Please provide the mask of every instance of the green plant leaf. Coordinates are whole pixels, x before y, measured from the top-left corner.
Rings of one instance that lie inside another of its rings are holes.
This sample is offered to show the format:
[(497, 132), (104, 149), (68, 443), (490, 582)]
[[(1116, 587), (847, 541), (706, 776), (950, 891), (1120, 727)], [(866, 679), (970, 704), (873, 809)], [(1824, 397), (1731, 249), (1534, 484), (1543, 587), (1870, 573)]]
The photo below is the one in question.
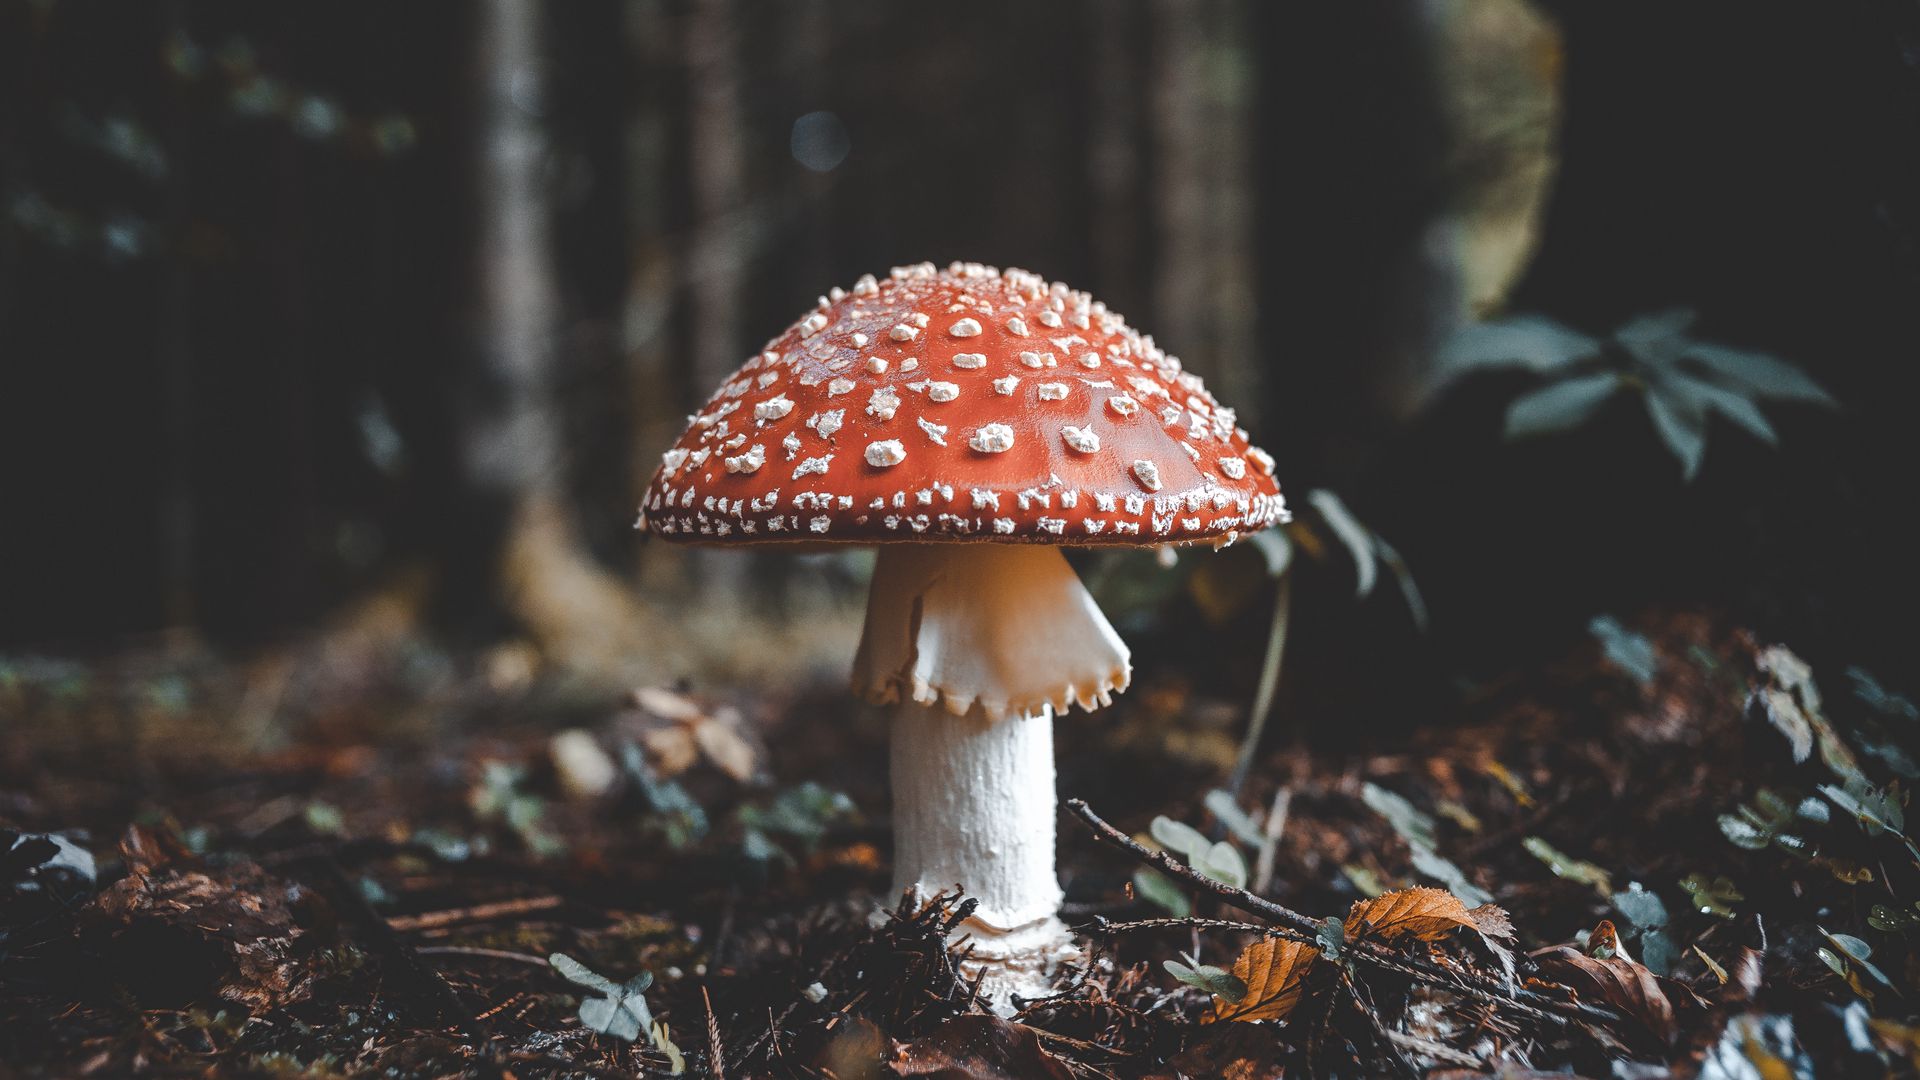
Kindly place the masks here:
[(1696, 320), (1696, 312), (1684, 307), (1640, 315), (1632, 318), (1615, 330), (1613, 340), (1636, 360), (1653, 367), (1669, 365), (1679, 357), (1688, 343), (1686, 334)]
[(1400, 836), (1411, 844), (1431, 849), (1436, 846), (1436, 824), (1433, 818), (1396, 793), (1369, 782), (1362, 784), (1361, 797), (1364, 804), (1388, 822)]
[(1752, 400), (1736, 392), (1677, 370), (1667, 370), (1655, 374), (1653, 378), (1666, 391), (1689, 402), (1696, 410), (1717, 412), (1767, 445), (1777, 446), (1779, 441), (1777, 432)]
[(1416, 871), (1443, 883), (1453, 895), (1469, 906), (1476, 907), (1493, 901), (1492, 895), (1471, 882), (1458, 866), (1423, 845), (1410, 843), (1411, 860)]
[(1540, 836), (1529, 836), (1523, 842), (1523, 847), (1548, 866), (1556, 876), (1586, 884), (1604, 897), (1610, 897), (1613, 892), (1609, 875), (1604, 869), (1590, 862), (1574, 858), (1558, 850)]
[(1705, 412), (1690, 401), (1664, 388), (1663, 383), (1649, 383), (1645, 394), (1646, 408), (1658, 435), (1682, 466), (1684, 480), (1691, 482), (1696, 476), (1704, 456), (1706, 432)]
[(1511, 402), (1505, 416), (1504, 438), (1512, 440), (1565, 431), (1578, 426), (1596, 414), (1621, 386), (1620, 377), (1610, 372), (1562, 379), (1522, 395)]
[(1316, 945), (1322, 955), (1331, 961), (1339, 961), (1347, 939), (1343, 920), (1330, 915), (1321, 921), (1316, 936)]
[(1185, 891), (1171, 879), (1159, 872), (1150, 868), (1141, 868), (1133, 873), (1132, 882), (1136, 896), (1166, 911), (1174, 918), (1185, 918), (1191, 915), (1191, 900)]
[(1798, 366), (1768, 354), (1701, 342), (1688, 342), (1682, 352), (1683, 358), (1697, 363), (1724, 381), (1745, 389), (1755, 396), (1777, 400), (1810, 402), (1833, 407), (1837, 406), (1835, 399)]
[(1264, 559), (1268, 575), (1275, 578), (1281, 576), (1291, 567), (1295, 551), (1293, 543), (1283, 528), (1269, 528), (1254, 533), (1247, 541)]
[(1510, 318), (1469, 324), (1460, 328), (1440, 347), (1435, 358), (1441, 382), (1470, 370), (1516, 368), (1543, 372), (1559, 369), (1600, 355), (1601, 341), (1543, 315), (1523, 315)]
[(1307, 500), (1320, 515), (1336, 538), (1344, 545), (1355, 564), (1357, 597), (1364, 598), (1369, 595), (1377, 579), (1377, 560), (1372, 532), (1354, 516), (1337, 494), (1327, 489), (1315, 489), (1308, 492)]
[(1861, 780), (1852, 782), (1844, 789), (1830, 784), (1820, 785), (1818, 789), (1843, 810), (1853, 816), (1869, 836), (1877, 836), (1884, 832), (1903, 834), (1904, 812), (1894, 789), (1879, 789)]
[(1211, 845), (1201, 862), (1195, 863), (1195, 868), (1210, 877), (1235, 888), (1244, 888), (1247, 880), (1247, 867), (1240, 853), (1229, 843), (1222, 841)]
[(637, 1040), (642, 1032), (652, 1028), (653, 1020), (643, 992), (651, 986), (653, 979), (649, 971), (623, 983), (617, 983), (593, 971), (566, 954), (556, 952), (549, 957), (549, 963), (567, 980), (601, 995), (582, 999), (578, 1012), (581, 1023), (593, 1031), (630, 1042)]
[(1188, 863), (1197, 867), (1205, 857), (1212, 844), (1205, 836), (1190, 826), (1162, 815), (1154, 818), (1150, 825), (1150, 835), (1165, 849), (1179, 855)]
[(1728, 919), (1733, 918), (1736, 914), (1733, 904), (1745, 899), (1731, 880), (1724, 876), (1709, 879), (1705, 874), (1696, 872), (1679, 881), (1680, 886), (1688, 892), (1692, 906), (1698, 912)]
[(1243, 842), (1256, 847), (1266, 842), (1263, 832), (1239, 806), (1229, 792), (1219, 789), (1209, 790), (1202, 803), (1211, 814), (1237, 838)]
[(1588, 625), (1589, 634), (1599, 642), (1606, 658), (1612, 665), (1633, 678), (1643, 686), (1651, 685), (1660, 667), (1660, 659), (1656, 648), (1651, 639), (1626, 627), (1611, 615), (1602, 614), (1592, 618)]
[(1243, 979), (1215, 966), (1199, 964), (1191, 955), (1182, 954), (1187, 963), (1169, 960), (1163, 962), (1163, 969), (1182, 983), (1201, 989), (1230, 1003), (1236, 1003), (1243, 999), (1247, 992), (1247, 986)]

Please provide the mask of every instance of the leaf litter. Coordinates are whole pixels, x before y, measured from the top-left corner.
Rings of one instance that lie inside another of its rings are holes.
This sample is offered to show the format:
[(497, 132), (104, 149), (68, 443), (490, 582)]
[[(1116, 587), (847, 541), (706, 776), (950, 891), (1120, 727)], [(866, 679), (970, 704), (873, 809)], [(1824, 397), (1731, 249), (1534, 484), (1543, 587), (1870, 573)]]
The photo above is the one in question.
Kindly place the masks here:
[[(1920, 1060), (1913, 977), (1920, 938), (1920, 867), (1906, 826), (1902, 758), (1919, 750), (1906, 697), (1862, 671), (1836, 677), (1703, 616), (1630, 616), (1561, 660), (1472, 698), (1460, 718), (1373, 754), (1275, 753), (1236, 798), (1216, 789), (1222, 775), (1086, 729), (1061, 729), (1078, 790), (1173, 856), (1163, 864), (1112, 850), (1069, 820), (1059, 847), (1086, 955), (1062, 970), (1056, 995), (994, 1016), (964, 975), (966, 897), (958, 892), (873, 913), (886, 885), (882, 744), (848, 735), (836, 700), (727, 701), (664, 688), (564, 716), (553, 728), (447, 727), (419, 740), (311, 738), (288, 750), (246, 754), (203, 738), (204, 752), (141, 758), (109, 741), (84, 741), (88, 691), (8, 683), (4, 705), (41, 721), (0, 731), (6, 761), (39, 761), (0, 784), (0, 1058), (48, 1074), (131, 1075), (143, 1069), (336, 1074), (935, 1076), (1623, 1075), (1822, 1076), (1821, 1065), (1913, 1076)], [(138, 673), (103, 671), (97, 697), (124, 702)], [(219, 669), (210, 666), (186, 700), (220, 701)], [(1380, 895), (1359, 894), (1341, 866), (1377, 877)], [(1210, 705), (1174, 701), (1161, 729)]]

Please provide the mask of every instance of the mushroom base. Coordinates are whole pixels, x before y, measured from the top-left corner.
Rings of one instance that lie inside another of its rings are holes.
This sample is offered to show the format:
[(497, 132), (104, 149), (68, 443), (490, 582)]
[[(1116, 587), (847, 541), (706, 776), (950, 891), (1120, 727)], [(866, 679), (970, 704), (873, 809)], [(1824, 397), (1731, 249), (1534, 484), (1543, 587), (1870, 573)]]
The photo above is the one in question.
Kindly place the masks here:
[(1012, 994), (1031, 999), (1051, 992), (1051, 978), (1059, 961), (1078, 955), (1064, 926), (1055, 916), (1063, 895), (1054, 873), (1056, 803), (1051, 710), (1044, 706), (1034, 715), (993, 722), (903, 702), (892, 709), (891, 773), (893, 786), (895, 891), (925, 896), (957, 887), (979, 902), (976, 912), (953, 933), (969, 938), (974, 950), (968, 973), (982, 975), (982, 992), (998, 1009), (1007, 1010)]

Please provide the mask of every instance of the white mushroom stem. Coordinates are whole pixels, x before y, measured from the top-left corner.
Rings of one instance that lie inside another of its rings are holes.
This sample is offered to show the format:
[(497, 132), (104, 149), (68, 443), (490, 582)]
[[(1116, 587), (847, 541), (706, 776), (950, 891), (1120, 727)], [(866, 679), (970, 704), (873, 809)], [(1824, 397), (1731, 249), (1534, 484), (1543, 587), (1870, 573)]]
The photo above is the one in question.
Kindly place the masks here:
[(1074, 955), (1069, 934), (1056, 916), (1062, 897), (1054, 864), (1056, 802), (1051, 710), (1044, 705), (1038, 715), (989, 722), (907, 702), (894, 706), (891, 757), (894, 810), (894, 894), (909, 890), (922, 898), (959, 886), (980, 905), (956, 934), (970, 934), (985, 997), (1004, 1007), (1012, 994), (1034, 999), (1049, 992), (1054, 966)]
[(1092, 709), (1126, 687), (1131, 671), (1127, 650), (1056, 547), (957, 543), (883, 546), (875, 567), (864, 632), (854, 671), (855, 690), (876, 703), (894, 705), (891, 761), (894, 794), (895, 888), (925, 896), (958, 885), (980, 905), (957, 932), (972, 935), (974, 963), (989, 999), (1005, 1010), (1012, 994), (1033, 998), (1048, 993), (1054, 966), (1075, 951), (1057, 913), (1062, 895), (1053, 869), (1056, 807), (1051, 714), (1073, 702)]

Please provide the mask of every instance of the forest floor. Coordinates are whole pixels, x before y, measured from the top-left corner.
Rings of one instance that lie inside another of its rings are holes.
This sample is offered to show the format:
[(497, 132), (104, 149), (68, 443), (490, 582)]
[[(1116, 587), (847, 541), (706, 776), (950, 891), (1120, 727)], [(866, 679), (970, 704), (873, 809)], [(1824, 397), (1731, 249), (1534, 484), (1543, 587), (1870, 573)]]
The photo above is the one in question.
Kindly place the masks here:
[(658, 686), (616, 694), (544, 675), (522, 649), (471, 656), (326, 643), (239, 665), (169, 649), (89, 663), (9, 659), (0, 671), (0, 1076), (717, 1076), (1170, 1077), (1579, 1075), (1587, 1077), (1913, 1075), (1919, 1067), (1920, 852), (1905, 833), (1902, 782), (1914, 775), (1920, 716), (1861, 673), (1808, 673), (1792, 655), (1699, 614), (1659, 614), (1608, 630), (1555, 664), (1511, 675), (1468, 696), (1457, 719), (1382, 751), (1272, 749), (1239, 795), (1214, 794), (1232, 761), (1236, 705), (1142, 684), (1110, 712), (1058, 724), (1062, 798), (1085, 800), (1060, 816), (1060, 867), (1087, 961), (1062, 973), (1059, 993), (1003, 1020), (979, 1003), (945, 947), (957, 897), (872, 918), (888, 887), (884, 726), (829, 687), (795, 699), (697, 696)]

